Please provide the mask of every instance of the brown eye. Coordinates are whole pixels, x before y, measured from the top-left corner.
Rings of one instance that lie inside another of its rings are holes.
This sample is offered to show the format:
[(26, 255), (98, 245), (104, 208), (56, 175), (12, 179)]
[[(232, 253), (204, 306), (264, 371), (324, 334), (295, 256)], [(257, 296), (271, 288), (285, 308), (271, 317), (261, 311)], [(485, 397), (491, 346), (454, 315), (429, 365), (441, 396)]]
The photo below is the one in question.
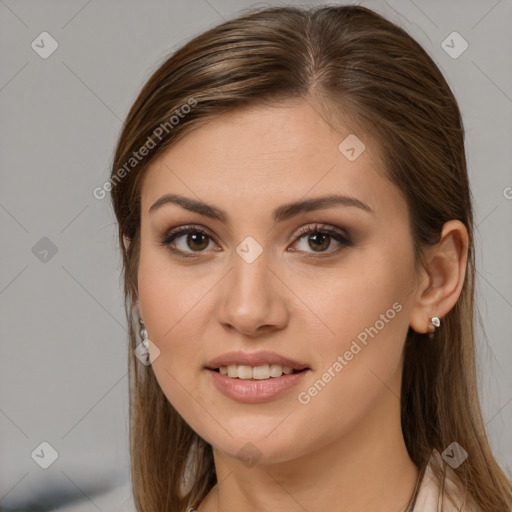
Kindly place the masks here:
[(188, 256), (193, 253), (199, 253), (206, 252), (205, 249), (207, 249), (212, 238), (206, 231), (196, 227), (185, 226), (173, 230), (165, 236), (165, 237), (161, 242), (162, 245), (167, 246), (170, 251), (179, 255)]
[[(298, 251), (308, 253), (315, 253), (329, 255), (336, 253), (346, 247), (354, 245), (349, 238), (342, 232), (328, 226), (318, 225), (318, 224), (301, 229), (296, 239), (296, 244), (304, 240), (301, 247), (299, 247)], [(331, 250), (329, 250), (334, 240), (338, 245), (338, 247)]]
[(186, 245), (191, 249), (200, 251), (204, 249), (208, 246), (208, 241), (207, 236), (202, 233), (198, 233), (194, 232), (195, 233), (189, 233), (186, 237)]
[(330, 244), (331, 236), (327, 234), (323, 233), (316, 233), (309, 236), (308, 239), (309, 246), (314, 250), (318, 250), (322, 251), (328, 248)]

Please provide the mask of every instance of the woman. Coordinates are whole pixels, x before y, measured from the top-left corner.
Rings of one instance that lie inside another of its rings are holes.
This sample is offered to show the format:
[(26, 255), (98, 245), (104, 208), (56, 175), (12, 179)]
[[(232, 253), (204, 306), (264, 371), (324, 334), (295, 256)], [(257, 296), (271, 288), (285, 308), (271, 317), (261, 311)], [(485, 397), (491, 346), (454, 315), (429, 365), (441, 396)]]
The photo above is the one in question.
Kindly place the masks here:
[(433, 60), (405, 31), (360, 5), (309, 9), (282, 7), (257, 10), (204, 32), (174, 53), (149, 79), (131, 109), (118, 142), (109, 185), (122, 243), (126, 305), (130, 329), (132, 483), (138, 511), (358, 510), (413, 511), (461, 510), (510, 511), (512, 504), (512, 484), (494, 459), (485, 432), (477, 393), (473, 323), (474, 279), (473, 214), (466, 165), (462, 119), (454, 96)]

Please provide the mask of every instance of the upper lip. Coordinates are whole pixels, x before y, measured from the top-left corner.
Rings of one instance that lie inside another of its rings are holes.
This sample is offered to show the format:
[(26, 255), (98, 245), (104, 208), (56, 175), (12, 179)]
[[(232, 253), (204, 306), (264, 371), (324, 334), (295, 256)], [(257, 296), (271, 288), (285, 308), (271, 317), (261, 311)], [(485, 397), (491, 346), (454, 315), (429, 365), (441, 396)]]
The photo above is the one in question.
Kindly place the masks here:
[(307, 364), (298, 362), (294, 360), (269, 351), (252, 352), (234, 351), (223, 354), (210, 361), (207, 365), (208, 369), (216, 370), (222, 366), (234, 365), (261, 366), (267, 364), (278, 364), (282, 366), (290, 367), (296, 370), (301, 370), (309, 368)]

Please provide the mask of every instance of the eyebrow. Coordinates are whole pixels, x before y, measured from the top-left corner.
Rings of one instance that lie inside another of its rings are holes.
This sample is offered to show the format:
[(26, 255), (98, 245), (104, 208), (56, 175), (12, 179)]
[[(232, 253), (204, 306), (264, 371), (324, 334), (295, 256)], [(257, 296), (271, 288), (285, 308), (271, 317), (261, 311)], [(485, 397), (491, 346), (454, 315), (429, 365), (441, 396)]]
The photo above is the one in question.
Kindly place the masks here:
[[(284, 204), (274, 209), (273, 214), (273, 219), (275, 223), (282, 222), (301, 213), (337, 206), (356, 207), (374, 215), (376, 214), (371, 207), (362, 201), (354, 197), (343, 195), (328, 195)], [(175, 194), (166, 194), (160, 198), (150, 207), (148, 212), (151, 213), (163, 206), (167, 204), (175, 204), (180, 206), (185, 209), (216, 220), (226, 223), (229, 219), (229, 215), (224, 211), (216, 207), (194, 199)]]

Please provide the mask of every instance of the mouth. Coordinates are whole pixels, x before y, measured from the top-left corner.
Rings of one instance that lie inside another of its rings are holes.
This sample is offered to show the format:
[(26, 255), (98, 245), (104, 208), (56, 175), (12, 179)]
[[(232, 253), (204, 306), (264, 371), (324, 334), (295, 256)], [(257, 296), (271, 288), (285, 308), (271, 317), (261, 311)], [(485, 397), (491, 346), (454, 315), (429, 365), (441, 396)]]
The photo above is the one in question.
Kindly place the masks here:
[(232, 364), (233, 365), (220, 366), (217, 368), (207, 368), (210, 370), (234, 379), (247, 380), (265, 380), (279, 378), (283, 376), (301, 373), (310, 369), (308, 366), (300, 369), (293, 368), (289, 366), (283, 366), (279, 364), (267, 364), (251, 367), (253, 366)]
[(274, 363), (272, 364), (259, 364), (255, 366), (232, 364), (224, 364), (205, 369), (217, 390), (229, 398), (240, 403), (253, 404), (263, 403), (277, 399), (298, 385), (311, 373), (311, 368), (306, 366), (295, 368)]
[(307, 363), (298, 361), (271, 351), (266, 351), (250, 352), (239, 350), (235, 350), (221, 355), (210, 361), (205, 368), (206, 369), (216, 373), (225, 378), (235, 379), (253, 381), (264, 381), (281, 380), (289, 378), (293, 375), (305, 372), (312, 369)]

